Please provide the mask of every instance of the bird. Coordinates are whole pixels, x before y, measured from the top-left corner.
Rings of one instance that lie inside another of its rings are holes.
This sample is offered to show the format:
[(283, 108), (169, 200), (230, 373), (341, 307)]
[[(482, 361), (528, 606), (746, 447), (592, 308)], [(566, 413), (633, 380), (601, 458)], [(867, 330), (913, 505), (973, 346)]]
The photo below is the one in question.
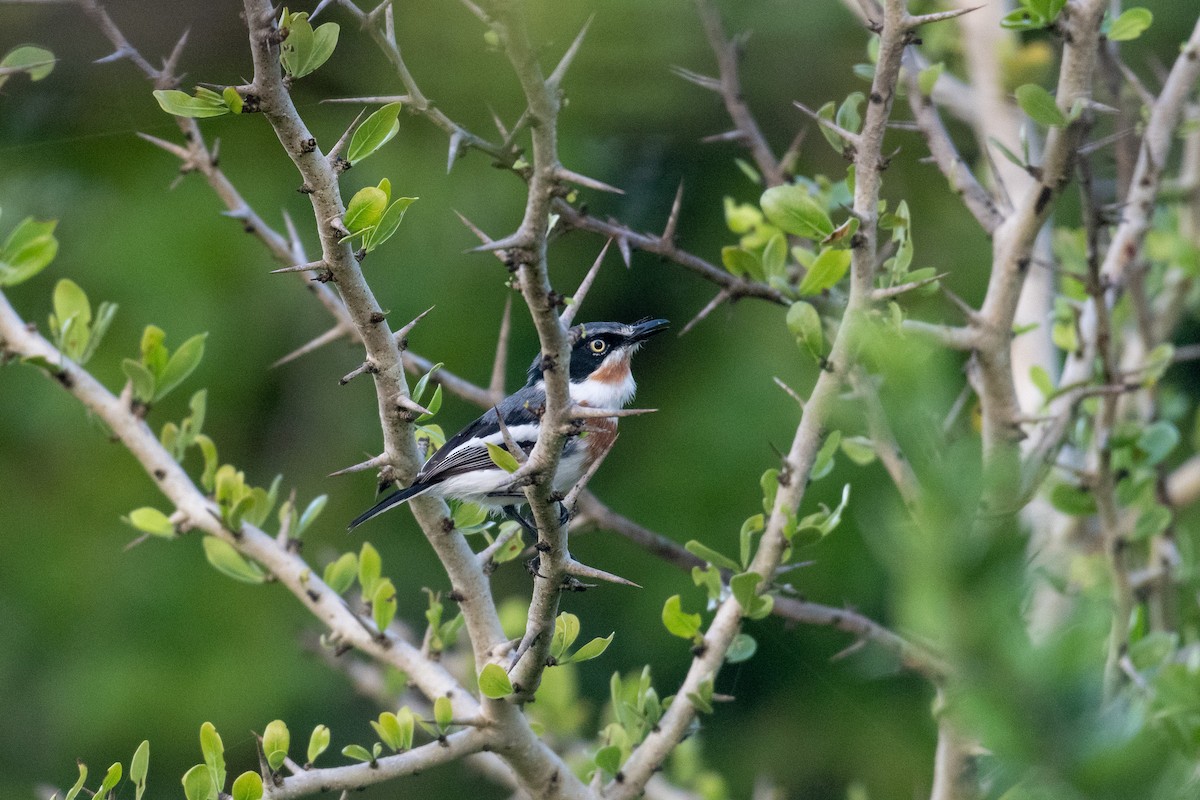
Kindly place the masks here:
[[(493, 461), (487, 445), (505, 446), (504, 434), (498, 420), (502, 419), (512, 440), (528, 455), (537, 440), (546, 397), (542, 357), (537, 356), (529, 368), (525, 385), (448, 439), (422, 466), (410, 485), (387, 496), (349, 523), (349, 530), (413, 498), (425, 494), (474, 503), (519, 522), (527, 531), (534, 532), (533, 526), (516, 511), (526, 500), (522, 489), (513, 485), (512, 476)], [(637, 387), (630, 366), (632, 356), (649, 337), (666, 329), (670, 323), (664, 319), (644, 319), (634, 323), (596, 322), (575, 325), (567, 330), (570, 347), (569, 398), (578, 405), (602, 409), (622, 409), (633, 397)], [(591, 419), (587, 436), (571, 435), (565, 443), (552, 484), (552, 491), (560, 496), (580, 480), (594, 460), (607, 450), (616, 436), (617, 418)]]

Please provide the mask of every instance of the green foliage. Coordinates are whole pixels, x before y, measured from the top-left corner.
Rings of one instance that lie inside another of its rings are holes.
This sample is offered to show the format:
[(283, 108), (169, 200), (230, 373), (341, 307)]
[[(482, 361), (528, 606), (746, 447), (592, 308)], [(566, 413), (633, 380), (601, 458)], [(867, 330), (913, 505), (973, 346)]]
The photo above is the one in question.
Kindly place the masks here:
[(414, 717), (410, 709), (405, 705), (397, 713), (385, 712), (380, 714), (377, 721), (370, 722), (382, 742), (394, 752), (400, 752), (412, 748), (414, 729)]
[(820, 363), (824, 358), (824, 337), (821, 320), (819, 314), (814, 306), (804, 301), (797, 301), (792, 304), (787, 312), (786, 323), (789, 329), (796, 338), (798, 345), (805, 349)]
[(513, 455), (504, 447), (488, 442), (485, 442), (490, 459), (496, 466), (508, 473), (515, 473), (519, 468), (519, 463)]
[(391, 580), (385, 578), (377, 582), (371, 598), (372, 617), (378, 631), (382, 635), (394, 619), (397, 609), (396, 590)]
[(425, 588), (429, 602), (425, 615), (427, 623), (426, 640), (431, 653), (437, 654), (454, 645), (458, 635), (465, 623), (465, 619), (460, 612), (448, 621), (443, 620), (445, 608), (441, 600), (441, 593)]
[(280, 47), (280, 61), (287, 75), (294, 79), (302, 78), (322, 66), (332, 55), (337, 45), (340, 29), (336, 23), (325, 23), (314, 29), (309, 21), (307, 12), (290, 13), (286, 7), (282, 11), (279, 23), (280, 31), (286, 31), (286, 37)]
[(131, 383), (134, 396), (137, 401), (148, 405), (161, 399), (185, 380), (198, 367), (203, 356), (206, 333), (193, 336), (183, 342), (173, 354), (165, 346), (165, 334), (158, 326), (148, 325), (142, 334), (140, 360), (125, 358), (121, 366)]
[(277, 501), (282, 476), (276, 476), (269, 488), (251, 486), (246, 481), (244, 473), (227, 463), (215, 471), (213, 496), (218, 505), (222, 520), (228, 529), (237, 532), (244, 522), (261, 528), (270, 515)]
[(52, 340), (60, 351), (69, 358), (81, 365), (86, 364), (94, 354), (111, 323), (117, 309), (115, 304), (102, 302), (97, 309), (94, 321), (91, 306), (86, 294), (78, 285), (69, 279), (63, 277), (56, 285), (53, 297), (54, 310), (49, 319)]
[(478, 683), (481, 694), (485, 697), (493, 699), (499, 699), (511, 695), (513, 691), (513, 686), (507, 672), (499, 664), (489, 663), (484, 666), (478, 677)]
[(313, 765), (319, 756), (327, 750), (331, 742), (331, 732), (328, 726), (319, 723), (312, 731), (306, 751), (307, 765)]
[(53, 233), (58, 222), (54, 220), (40, 222), (27, 216), (9, 234), (0, 248), (0, 289), (19, 284), (33, 277), (48, 265), (57, 253), (59, 244)]
[(258, 565), (242, 556), (231, 544), (214, 536), (205, 536), (202, 541), (204, 551), (206, 558), (213, 567), (223, 574), (238, 581), (252, 584), (263, 583), (266, 579), (266, 574)]
[(343, 594), (353, 585), (358, 571), (358, 556), (352, 552), (347, 552), (328, 564), (324, 569), (323, 580), (335, 594)]
[(662, 621), (668, 632), (677, 637), (695, 641), (701, 634), (701, 616), (697, 613), (687, 613), (682, 610), (681, 595), (674, 595), (666, 600), (662, 612)]
[(650, 668), (646, 666), (640, 673), (623, 681), (619, 673), (613, 673), (610, 680), (610, 698), (608, 714), (611, 720), (602, 730), (599, 738), (600, 748), (593, 757), (593, 762), (597, 768), (613, 776), (633, 750), (658, 724), (666, 707), (651, 684)]
[(1143, 7), (1131, 7), (1122, 11), (1115, 19), (1106, 17), (1101, 29), (1111, 42), (1128, 41), (1138, 38), (1153, 23), (1153, 15), (1151, 11)]
[(834, 232), (834, 226), (825, 209), (811, 195), (807, 187), (792, 184), (773, 187), (765, 191), (760, 199), (760, 204), (765, 215), (770, 222), (787, 233), (818, 241), (822, 240)]
[(219, 734), (210, 722), (205, 722), (200, 728), (200, 741), (205, 769), (208, 775), (211, 794), (210, 798), (217, 797), (223, 790), (226, 778), (223, 742)]
[(370, 115), (354, 132), (347, 150), (347, 161), (356, 164), (373, 153), (393, 138), (399, 131), (398, 115), (402, 105), (398, 102), (386, 104)]
[(769, 595), (758, 595), (758, 587), (763, 581), (762, 575), (752, 572), (746, 572), (733, 576), (730, 580), (730, 588), (733, 595), (741, 607), (744, 615), (750, 619), (762, 619), (770, 613), (774, 605), (774, 598)]
[(1020, 0), (1019, 7), (1007, 14), (1001, 22), (1001, 26), (1010, 30), (1021, 31), (1035, 30), (1047, 27), (1055, 22), (1062, 10), (1066, 4), (1066, 0)]
[(135, 800), (141, 800), (144, 794), (146, 786), (149, 760), (149, 740), (143, 740), (136, 750), (131, 760), (129, 774), (129, 778), (135, 787)]
[(371, 252), (395, 234), (409, 206), (419, 198), (413, 197), (401, 197), (392, 202), (390, 181), (384, 177), (377, 186), (360, 189), (351, 199), (347, 206), (343, 221), (350, 239), (360, 238), (363, 254)]
[(443, 736), (448, 732), (453, 720), (453, 707), (449, 697), (443, 696), (436, 698), (433, 705), (434, 721), (438, 735)]
[(262, 738), (262, 751), (271, 770), (276, 771), (280, 769), (287, 757), (290, 744), (290, 733), (285, 722), (277, 719), (269, 723), (264, 730)]
[(244, 101), (235, 89), (228, 87), (220, 93), (197, 85), (194, 96), (180, 90), (154, 90), (153, 95), (163, 111), (174, 116), (189, 118), (208, 118), (241, 113)]
[(1067, 125), (1069, 121), (1067, 115), (1060, 110), (1054, 98), (1047, 90), (1036, 84), (1026, 84), (1017, 88), (1015, 93), (1017, 101), (1022, 110), (1033, 120), (1047, 127), (1061, 127)]
[(124, 521), (139, 531), (155, 536), (166, 538), (174, 538), (177, 534), (177, 530), (166, 514), (152, 507), (142, 507), (132, 511)]
[(257, 772), (247, 771), (237, 777), (232, 784), (231, 792), (232, 800), (260, 800), (263, 796), (263, 782), (261, 777)]
[[(38, 81), (48, 76), (53, 70), (56, 60), (52, 52), (44, 48), (32, 45), (22, 45), (9, 50), (0, 60), (0, 71), (14, 70), (22, 72), (28, 76), (31, 81)], [(0, 87), (3, 87), (13, 73), (0, 74)]]
[(593, 659), (601, 655), (611, 643), (615, 634), (611, 632), (608, 637), (598, 637), (591, 640), (572, 653), (570, 649), (580, 634), (580, 625), (578, 617), (568, 612), (561, 612), (555, 620), (555, 628), (550, 649), (550, 655), (556, 665), (562, 665), (581, 662)]

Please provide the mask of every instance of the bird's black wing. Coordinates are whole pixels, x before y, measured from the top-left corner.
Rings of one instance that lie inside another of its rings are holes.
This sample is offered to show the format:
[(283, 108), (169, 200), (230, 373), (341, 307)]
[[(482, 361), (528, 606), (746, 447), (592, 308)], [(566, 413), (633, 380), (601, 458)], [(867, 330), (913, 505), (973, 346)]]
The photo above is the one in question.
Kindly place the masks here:
[[(490, 456), (486, 445), (479, 441), (473, 442), (498, 433), (500, 429), (497, 419), (497, 409), (504, 418), (510, 430), (523, 426), (538, 425), (545, 400), (544, 391), (528, 385), (504, 400), (498, 407), (489, 410), (450, 438), (422, 467), (412, 485), (427, 486), (438, 483), (454, 476), (481, 469), (494, 469), (495, 465)], [(516, 435), (515, 442), (527, 452), (531, 449), (536, 440)]]

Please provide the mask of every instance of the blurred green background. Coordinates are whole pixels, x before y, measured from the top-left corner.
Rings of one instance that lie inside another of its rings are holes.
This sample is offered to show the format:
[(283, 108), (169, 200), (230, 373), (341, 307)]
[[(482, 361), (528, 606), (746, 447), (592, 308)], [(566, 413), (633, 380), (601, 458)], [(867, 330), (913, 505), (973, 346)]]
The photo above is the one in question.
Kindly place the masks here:
[[(408, 514), (392, 514), (347, 538), (343, 524), (372, 501), (372, 476), (325, 477), (381, 449), (371, 382), (337, 383), (362, 360), (359, 348), (343, 341), (276, 370), (269, 364), (330, 326), (328, 317), (295, 277), (267, 275), (275, 265), (259, 242), (226, 217), (203, 179), (190, 175), (172, 189), (177, 161), (134, 136), (139, 131), (177, 141), (178, 129), (157, 107), (143, 78), (129, 62), (93, 64), (111, 49), (83, 15), (70, 6), (0, 6), (0, 52), (24, 42), (46, 45), (60, 58), (53, 75), (37, 85), (17, 77), (0, 93), (0, 231), (28, 214), (59, 219), (59, 257), (44, 274), (8, 293), (21, 314), (44, 328), (53, 281), (70, 275), (97, 301), (119, 302), (117, 321), (90, 367), (111, 389), (121, 387), (120, 358), (134, 354), (143, 325), (160, 324), (173, 347), (195, 332), (209, 331), (205, 361), (189, 383), (152, 412), (152, 426), (183, 416), (191, 390), (209, 387), (207, 428), (227, 460), (263, 486), (278, 472), (303, 500), (328, 492), (330, 505), (304, 546), (316, 565), (369, 537), (400, 590), (401, 614), (419, 622), (426, 588), (446, 590), (446, 581)], [(178, 776), (198, 758), (198, 724), (210, 719), (224, 735), (231, 772), (254, 767), (253, 731), (283, 717), (297, 742), (319, 721), (333, 727), (334, 748), (369, 740), (376, 708), (311, 653), (317, 625), (282, 588), (238, 585), (208, 568), (196, 537), (124, 548), (135, 536), (118, 518), (139, 505), (165, 506), (148, 478), (66, 395), (35, 370), (10, 365), (0, 380), (0, 798), (29, 797), (38, 783), (71, 784), (77, 757), (99, 771), (150, 738), (152, 791), (178, 792)], [(730, 126), (718, 98), (669, 74), (672, 64), (711, 74), (714, 62), (690, 3), (534, 2), (530, 14), (547, 65), (555, 61), (590, 15), (596, 19), (567, 81), (559, 142), (566, 166), (626, 189), (621, 198), (583, 192), (592, 210), (616, 215), (635, 229), (660, 229), (679, 181), (684, 182), (680, 243), (713, 261), (734, 237), (723, 227), (722, 196), (752, 202), (759, 192), (733, 164), (738, 148), (697, 142)], [(798, 410), (770, 378), (807, 388), (813, 371), (782, 325), (782, 309), (748, 300), (719, 310), (685, 337), (662, 336), (638, 356), (639, 404), (662, 411), (623, 423), (624, 437), (591, 486), (611, 507), (681, 542), (693, 538), (732, 551), (741, 522), (759, 507), (758, 476), (790, 442)], [(934, 741), (929, 688), (871, 649), (831, 664), (850, 639), (827, 629), (789, 628), (774, 617), (751, 627), (761, 646), (755, 659), (723, 671), (716, 690), (738, 697), (707, 721), (701, 749), (740, 797), (763, 775), (795, 797), (840, 798), (857, 782), (874, 798), (910, 798), (928, 792)], [(398, 194), (419, 195), (398, 235), (363, 265), (394, 326), (436, 304), (411, 337), (413, 350), (476, 382), (486, 382), (505, 293), (505, 271), (493, 257), (462, 252), (476, 242), (452, 212), (457, 209), (494, 236), (514, 228), (525, 203), (522, 185), (472, 152), (445, 174), (446, 137), (423, 119), (402, 114), (400, 136), (343, 182), (346, 195), (387, 175)], [(726, 2), (728, 29), (753, 31), (742, 71), (746, 94), (777, 152), (807, 123), (791, 101), (817, 106), (865, 86), (849, 69), (865, 59), (865, 34), (839, 2)], [(660, 693), (671, 693), (690, 661), (686, 646), (663, 631), (658, 610), (672, 593), (701, 602), (687, 575), (664, 567), (612, 533), (598, 532), (571, 542), (580, 560), (619, 572), (647, 588), (606, 587), (564, 598), (563, 607), (581, 616), (585, 638), (617, 631), (613, 649), (580, 669), (581, 691), (592, 712), (606, 701), (608, 675), (651, 664)], [(523, 108), (504, 56), (486, 47), (478, 22), (456, 2), (397, 7), (400, 45), (423, 91), (454, 119), (491, 137), (490, 108), (510, 124)], [(809, 491), (804, 507), (836, 502), (844, 482), (854, 482), (854, 502), (840, 530), (815, 548), (793, 581), (809, 598), (891, 620), (889, 548), (879, 518), (895, 500), (882, 470), (842, 464)], [(912, 205), (919, 264), (951, 273), (948, 284), (968, 298), (979, 297), (986, 274), (988, 242), (945, 189), (916, 135), (895, 132), (902, 155), (886, 175), (885, 196)], [(240, 83), (251, 73), (238, 2), (111, 2), (108, 9), (132, 42), (155, 63), (185, 28), (192, 32), (181, 66), (191, 82)], [(208, 140), (220, 137), (221, 166), (262, 216), (280, 229), (287, 208), (313, 251), (312, 217), (295, 173), (263, 119), (250, 116), (201, 122)], [(671, 318), (677, 332), (715, 290), (680, 268), (636, 252), (629, 271), (611, 254), (578, 319)], [(333, 61), (294, 88), (299, 109), (326, 149), (358, 113), (354, 106), (319, 104), (322, 98), (402, 92), (381, 54), (345, 15), (332, 8), (322, 15), (344, 25)], [(1172, 58), (1190, 4), (1160, 1), (1153, 35), (1129, 48), (1134, 66)], [(588, 233), (572, 233), (552, 245), (555, 288), (571, 293), (603, 242)], [(367, 795), (460, 796), (473, 777), (445, 769)], [(509, 376), (514, 389), (537, 346), (527, 313), (517, 306)], [(845, 164), (810, 130), (798, 171), (842, 178)], [(930, 403), (950, 404), (957, 363), (926, 363)], [(511, 564), (495, 576), (498, 597), (526, 597), (531, 578)], [(478, 410), (449, 397), (438, 421), (452, 432)]]

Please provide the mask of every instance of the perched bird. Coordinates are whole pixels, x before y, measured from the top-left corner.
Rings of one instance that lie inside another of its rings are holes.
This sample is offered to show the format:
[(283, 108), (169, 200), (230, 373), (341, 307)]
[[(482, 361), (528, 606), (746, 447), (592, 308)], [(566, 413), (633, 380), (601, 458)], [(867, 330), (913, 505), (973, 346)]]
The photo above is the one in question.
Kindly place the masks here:
[[(497, 510), (528, 528), (532, 526), (516, 512), (516, 507), (527, 502), (521, 489), (512, 485), (511, 475), (494, 463), (486, 444), (504, 447), (504, 437), (496, 414), (502, 418), (513, 441), (527, 453), (532, 450), (540, 429), (540, 417), (547, 401), (540, 355), (530, 365), (526, 385), (453, 436), (423, 465), (410, 486), (390, 494), (350, 523), (350, 529), (418, 495), (429, 494), (473, 503)], [(568, 329), (570, 346), (569, 390), (572, 401), (582, 406), (605, 409), (620, 409), (633, 398), (636, 388), (630, 365), (632, 355), (646, 339), (668, 327), (667, 319), (649, 319), (629, 325), (611, 322), (586, 323)], [(565, 444), (552, 485), (553, 491), (562, 494), (570, 489), (584, 475), (590, 464), (606, 450), (616, 436), (617, 418), (592, 419), (587, 437), (571, 436)]]

